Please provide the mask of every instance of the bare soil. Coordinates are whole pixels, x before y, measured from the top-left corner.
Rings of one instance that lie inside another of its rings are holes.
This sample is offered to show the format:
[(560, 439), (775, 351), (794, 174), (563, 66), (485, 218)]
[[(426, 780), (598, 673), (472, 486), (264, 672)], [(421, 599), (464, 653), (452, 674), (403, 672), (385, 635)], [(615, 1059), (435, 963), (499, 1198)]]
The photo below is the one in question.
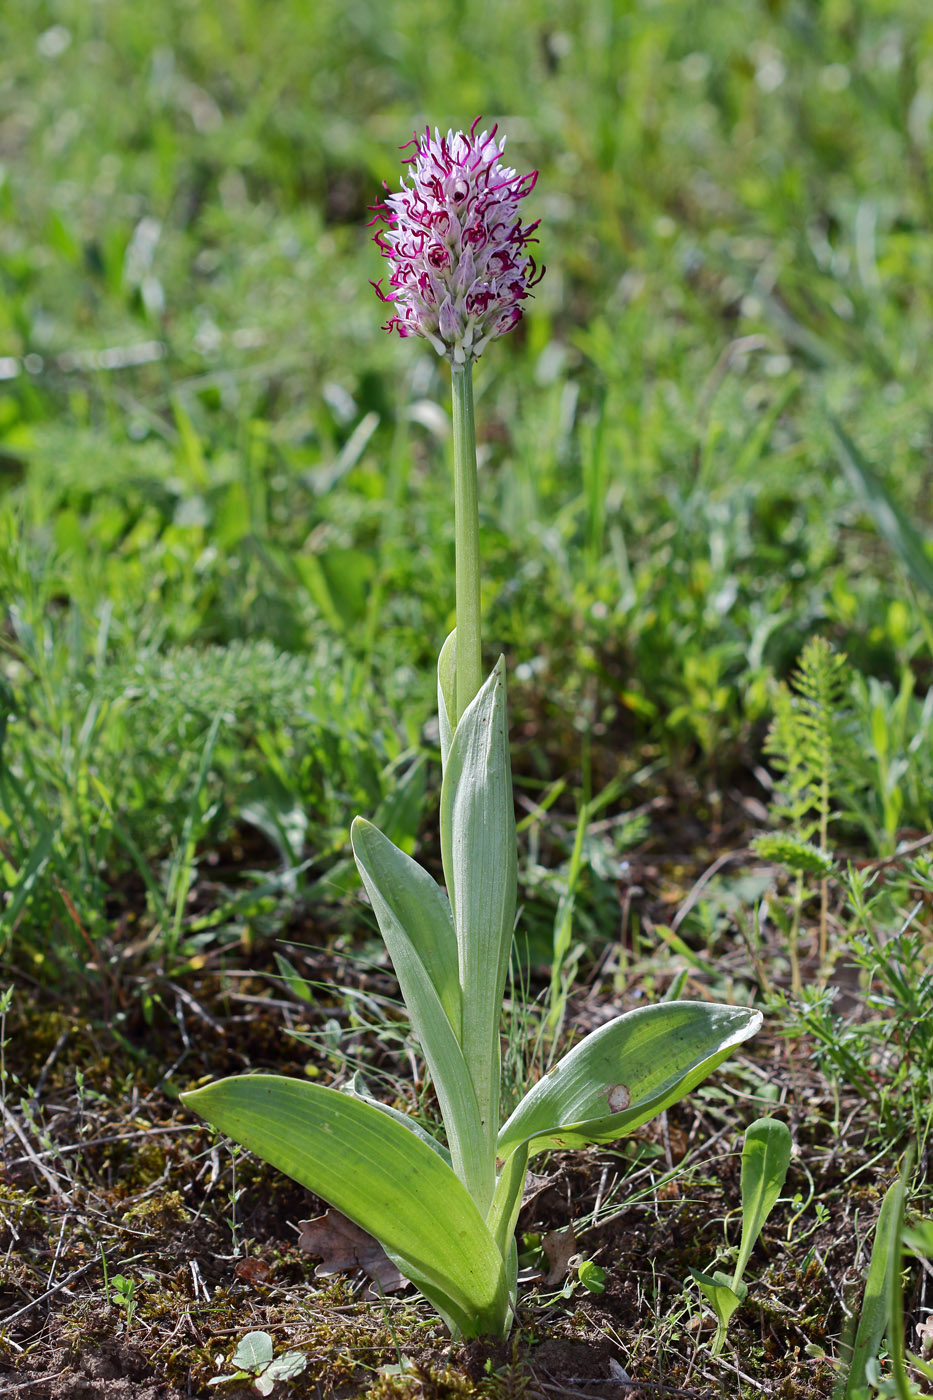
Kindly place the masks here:
[[(264, 1329), (280, 1351), (301, 1350), (308, 1362), (300, 1378), (276, 1384), (273, 1394), (323, 1397), (450, 1395), (625, 1397), (751, 1395), (829, 1397), (845, 1312), (857, 1304), (873, 1223), (887, 1180), (868, 1164), (869, 1123), (858, 1101), (839, 1102), (810, 1066), (806, 1046), (779, 1039), (771, 1027), (692, 1098), (612, 1149), (554, 1156), (542, 1162), (518, 1227), (535, 1273), (531, 1236), (575, 1227), (576, 1252), (605, 1269), (605, 1291), (588, 1292), (576, 1273), (524, 1286), (517, 1327), (506, 1344), (453, 1344), (431, 1310), (410, 1291), (371, 1301), (365, 1276), (315, 1277), (316, 1260), (298, 1248), (298, 1222), (324, 1209), (308, 1192), (221, 1140), (182, 1109), (176, 1094), (201, 1081), (250, 1068), (339, 1081), (347, 1052), (410, 1107), (415, 1105), (404, 1035), (387, 1010), (398, 991), (388, 970), (337, 951), (289, 946), (288, 957), (310, 983), (365, 993), (371, 1003), (320, 989), (305, 1003), (276, 978), (272, 946), (202, 954), (169, 981), (119, 952), (80, 989), (81, 1006), (62, 1004), (21, 974), (7, 1025), (0, 1215), (0, 1393), (40, 1400), (165, 1400), (194, 1396), (252, 1397), (258, 1392), (239, 1380), (210, 1387), (211, 1378), (234, 1373), (229, 1360), (245, 1332)], [(785, 1193), (751, 1259), (748, 1300), (734, 1317), (724, 1354), (711, 1357), (712, 1320), (689, 1271), (708, 1269), (738, 1243), (741, 1130), (772, 1109), (793, 1129), (795, 1155)], [(664, 990), (603, 961), (572, 1005), (569, 1024), (579, 1032)], [(705, 996), (702, 986), (688, 982), (684, 996)], [(366, 1005), (382, 1008), (388, 1020), (366, 1014)]]

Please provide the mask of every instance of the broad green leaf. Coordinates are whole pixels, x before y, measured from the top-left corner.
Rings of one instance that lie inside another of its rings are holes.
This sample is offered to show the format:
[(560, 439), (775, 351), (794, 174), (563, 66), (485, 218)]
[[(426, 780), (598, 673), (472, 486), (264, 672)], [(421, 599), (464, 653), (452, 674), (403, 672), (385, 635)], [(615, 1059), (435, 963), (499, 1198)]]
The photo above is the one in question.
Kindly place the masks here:
[(405, 1128), (369, 1105), (330, 1088), (279, 1076), (249, 1075), (226, 1079), (181, 1096), (185, 1104), (219, 1130), (308, 1188), (377, 1239), (429, 1298), (443, 1301), (443, 1313), (466, 1337), (503, 1332), (510, 1304), (503, 1260), (477, 1208), (465, 1188), (435, 1152)]
[(455, 726), (456, 706), (456, 628), (447, 637), (439, 655), (438, 664), (438, 703), (439, 731), (442, 765), (442, 773), (446, 768), (447, 760)]
[(515, 1227), (521, 1206), (528, 1158), (528, 1144), (523, 1144), (511, 1154), (498, 1175), (492, 1205), (486, 1219), (486, 1224), (504, 1258), (514, 1236)]
[[(462, 1325), (462, 1319), (451, 1313), (449, 1299), (404, 1256), (396, 1254), (390, 1249), (386, 1249), (386, 1254), (396, 1266), (421, 1292), (432, 1305), (447, 1325), (456, 1341), (461, 1336), (469, 1337), (483, 1334), (477, 1329), (465, 1330)], [(506, 1267), (505, 1274), (510, 1305), (503, 1312), (501, 1324), (498, 1329), (498, 1335), (505, 1337), (510, 1328), (515, 1296), (515, 1272)]]
[(241, 1339), (231, 1360), (232, 1366), (249, 1371), (258, 1371), (264, 1369), (273, 1360), (273, 1337), (265, 1331), (255, 1331), (247, 1334)]
[(307, 1365), (307, 1358), (303, 1353), (296, 1351), (289, 1351), (273, 1359), (264, 1372), (264, 1378), (273, 1381), (292, 1379), (303, 1373)]
[(497, 1154), (504, 1159), (522, 1142), (532, 1139), (531, 1152), (576, 1147), (612, 1140), (632, 1131), (691, 1091), (762, 1025), (762, 1013), (742, 1008), (688, 1001), (674, 1001), (641, 1008), (626, 1013), (593, 1032), (567, 1054), (525, 1096), (499, 1134)]
[(859, 1392), (868, 1388), (867, 1367), (877, 1356), (890, 1319), (892, 1290), (898, 1285), (897, 1275), (901, 1257), (900, 1233), (903, 1213), (904, 1181), (901, 1177), (886, 1190), (876, 1228), (863, 1299), (843, 1400), (854, 1400)]
[(416, 1135), (450, 1167), (451, 1159), (449, 1151), (419, 1123), (409, 1115), (375, 1098), (370, 1092), (358, 1070), (346, 1086), (341, 1087), (341, 1092), (369, 1104), (380, 1112), (398, 1122), (408, 1130)]
[[(495, 669), (461, 717), (452, 739), (442, 786), (440, 818), (442, 857), (457, 937), (462, 1004), (461, 1044), (476, 1090), (488, 1159), (492, 1165), (499, 1111), (500, 1051), (500, 1020), (511, 947), (516, 897), (516, 841), (507, 728), (504, 659), (500, 657)], [(490, 1170), (488, 1208), (495, 1182)]]
[(384, 924), (389, 927), (394, 942), (400, 933), (423, 964), (455, 1033), (459, 1037), (461, 1014), (461, 995), (458, 964), (458, 949), (449, 900), (427, 871), (396, 847), (375, 825), (358, 816), (351, 825), (351, 843), (355, 859), (394, 963), (394, 954)]
[(592, 1260), (584, 1259), (579, 1263), (577, 1271), (580, 1282), (587, 1290), (596, 1294), (602, 1294), (605, 1290), (606, 1272)]
[(410, 1018), (432, 1076), (448, 1138), (454, 1170), (484, 1211), (491, 1191), (491, 1157), (485, 1144), (476, 1092), (458, 1038), (460, 1019), (460, 992), (456, 961), (457, 950), (448, 900), (428, 874), (410, 858), (396, 848), (371, 824), (357, 817), (350, 830), (354, 856), (385, 940)]
[(766, 1117), (754, 1121), (745, 1132), (741, 1169), (741, 1189), (743, 1218), (741, 1243), (731, 1286), (735, 1292), (741, 1280), (752, 1249), (784, 1185), (791, 1156), (791, 1136), (786, 1124), (777, 1118)]

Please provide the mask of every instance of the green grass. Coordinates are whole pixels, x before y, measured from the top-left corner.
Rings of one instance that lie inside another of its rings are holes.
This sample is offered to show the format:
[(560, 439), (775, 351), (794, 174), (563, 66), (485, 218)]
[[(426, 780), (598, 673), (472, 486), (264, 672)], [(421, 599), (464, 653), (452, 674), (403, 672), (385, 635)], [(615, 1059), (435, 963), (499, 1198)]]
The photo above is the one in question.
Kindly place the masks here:
[[(426, 112), (443, 125), (481, 107), (504, 115), (518, 162), (542, 168), (536, 199), (548, 272), (522, 333), (483, 359), (478, 380), (488, 635), (519, 667), (514, 706), (530, 734), (527, 781), (565, 780), (587, 800), (614, 778), (630, 798), (647, 760), (653, 780), (710, 798), (756, 763), (772, 693), (812, 632), (824, 632), (853, 662), (856, 709), (873, 735), (853, 798), (854, 839), (890, 851), (899, 830), (929, 822), (930, 654), (923, 604), (875, 531), (838, 459), (831, 409), (921, 531), (929, 525), (922, 460), (927, 431), (925, 335), (931, 314), (930, 174), (923, 125), (929, 23), (921, 6), (702, 6), (646, 6), (589, 5), (554, 18), (542, 7), (513, 8), (487, 32), (482, 15), (411, 4), (370, 9), (240, 4), (221, 26), (208, 6), (36, 5), (3, 20), (3, 199), (0, 559), (11, 711), (4, 759), (22, 789), (7, 799), (9, 880), (53, 838), (93, 885), (101, 868), (158, 862), (180, 833), (208, 726), (220, 715), (207, 836), (222, 840), (251, 781), (281, 779), (308, 816), (317, 853), (332, 853), (352, 811), (386, 795), (365, 748), (375, 729), (381, 770), (419, 740), (432, 708), (431, 661), (453, 611), (444, 374), (431, 350), (382, 337), (367, 279), (379, 270), (364, 222), (382, 178), (397, 179), (395, 148)], [(290, 721), (258, 699), (248, 725), (190, 686), (176, 648), (223, 646), (265, 642), (247, 654), (257, 698), (281, 686), (288, 656), (313, 659), (313, 716), (294, 693)]]
[[(0, 887), (0, 957), (52, 989), (95, 982), (128, 907), (152, 965), (165, 970), (248, 927), (273, 931), (300, 906), (322, 911), (325, 931), (360, 923), (346, 838), (352, 815), (365, 812), (428, 860), (437, 782), (433, 663), (454, 615), (446, 373), (430, 348), (385, 337), (369, 282), (382, 270), (365, 221), (413, 126), (501, 119), (514, 165), (541, 171), (532, 201), (548, 272), (520, 330), (483, 356), (476, 381), (488, 653), (507, 652), (522, 843), (523, 949), (535, 969), (547, 968), (555, 926), (566, 967), (585, 967), (619, 931), (618, 870), (634, 849), (662, 866), (655, 904), (625, 906), (623, 967), (657, 982), (659, 938), (691, 967), (754, 934), (769, 878), (778, 911), (796, 896), (750, 857), (704, 887), (681, 922), (668, 925), (703, 867), (768, 824), (765, 739), (777, 692), (815, 633), (848, 657), (829, 843), (836, 864), (830, 948), (860, 966), (884, 1066), (875, 1101), (893, 1140), (930, 1132), (918, 1084), (929, 1068), (926, 1044), (899, 1045), (917, 1005), (897, 969), (929, 996), (929, 900), (927, 868), (881, 865), (877, 890), (854, 894), (846, 861), (886, 861), (933, 826), (933, 655), (929, 617), (929, 329), (933, 315), (933, 19), (924, 0), (518, 3), (232, 3), (25, 0), (0, 14)], [(866, 1044), (818, 991), (790, 1017), (839, 1081)], [(799, 888), (802, 939), (826, 913), (819, 888)], [(210, 899), (200, 890), (210, 861), (221, 863)]]

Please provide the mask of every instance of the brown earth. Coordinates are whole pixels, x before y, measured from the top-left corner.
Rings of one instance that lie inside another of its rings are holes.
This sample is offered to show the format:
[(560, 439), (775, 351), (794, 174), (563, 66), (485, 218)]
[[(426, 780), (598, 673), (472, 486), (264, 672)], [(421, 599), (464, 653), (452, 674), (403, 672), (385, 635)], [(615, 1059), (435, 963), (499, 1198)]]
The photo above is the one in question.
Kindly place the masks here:
[[(20, 975), (7, 1025), (0, 1216), (0, 1393), (40, 1400), (162, 1400), (193, 1396), (246, 1397), (258, 1392), (234, 1380), (209, 1388), (211, 1377), (233, 1374), (230, 1358), (245, 1333), (264, 1329), (280, 1352), (297, 1349), (308, 1359), (302, 1376), (276, 1385), (273, 1395), (328, 1397), (422, 1395), (631, 1397), (740, 1395), (829, 1397), (845, 1306), (856, 1303), (872, 1224), (886, 1180), (865, 1168), (868, 1125), (858, 1101), (837, 1103), (800, 1049), (766, 1031), (691, 1099), (616, 1146), (535, 1162), (541, 1176), (518, 1224), (531, 1280), (522, 1290), (518, 1326), (504, 1345), (453, 1344), (431, 1310), (411, 1291), (368, 1302), (366, 1277), (315, 1278), (315, 1260), (298, 1248), (298, 1222), (324, 1209), (308, 1192), (220, 1140), (183, 1110), (176, 1094), (198, 1082), (251, 1067), (339, 1082), (352, 1055), (382, 1096), (414, 1109), (410, 1060), (390, 972), (341, 953), (290, 946), (287, 956), (315, 990), (308, 1004), (276, 979), (271, 950), (217, 951), (197, 957), (168, 981), (132, 966), (97, 977), (80, 1015)], [(741, 1131), (755, 1116), (776, 1109), (792, 1128), (796, 1152), (784, 1194), (751, 1258), (748, 1299), (734, 1317), (723, 1356), (710, 1356), (711, 1317), (690, 1277), (738, 1242)], [(658, 993), (603, 959), (598, 974), (573, 1000), (570, 1022), (579, 1032)], [(576, 1252), (605, 1270), (605, 1291), (588, 1292), (573, 1267), (548, 1283), (533, 1238), (575, 1225)], [(114, 1278), (134, 1284), (129, 1304)], [(688, 981), (685, 996), (704, 996), (703, 987)]]

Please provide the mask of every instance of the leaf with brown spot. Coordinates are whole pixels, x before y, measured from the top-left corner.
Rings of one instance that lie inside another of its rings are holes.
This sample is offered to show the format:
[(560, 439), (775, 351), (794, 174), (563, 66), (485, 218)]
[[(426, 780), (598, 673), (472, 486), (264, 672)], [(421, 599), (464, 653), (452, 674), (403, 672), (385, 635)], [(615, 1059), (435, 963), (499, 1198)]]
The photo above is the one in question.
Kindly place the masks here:
[(546, 1076), (530, 1089), (499, 1133), (496, 1152), (505, 1160), (520, 1144), (529, 1143), (529, 1156), (558, 1146), (579, 1147), (611, 1141), (632, 1132), (689, 1093), (718, 1067), (734, 1048), (761, 1028), (762, 1013), (747, 1008), (686, 1001), (674, 1001), (635, 1008), (596, 1029), (570, 1050)]
[(377, 1240), (332, 1207), (319, 1217), (298, 1222), (301, 1230), (298, 1242), (300, 1248), (313, 1255), (320, 1257), (322, 1261), (314, 1270), (315, 1277), (327, 1277), (337, 1273), (362, 1269), (383, 1293), (398, 1291), (407, 1286), (408, 1281), (391, 1261)]
[(630, 1092), (625, 1084), (617, 1084), (610, 1088), (607, 1095), (608, 1106), (611, 1113), (617, 1113), (622, 1112), (630, 1106), (631, 1100)]

